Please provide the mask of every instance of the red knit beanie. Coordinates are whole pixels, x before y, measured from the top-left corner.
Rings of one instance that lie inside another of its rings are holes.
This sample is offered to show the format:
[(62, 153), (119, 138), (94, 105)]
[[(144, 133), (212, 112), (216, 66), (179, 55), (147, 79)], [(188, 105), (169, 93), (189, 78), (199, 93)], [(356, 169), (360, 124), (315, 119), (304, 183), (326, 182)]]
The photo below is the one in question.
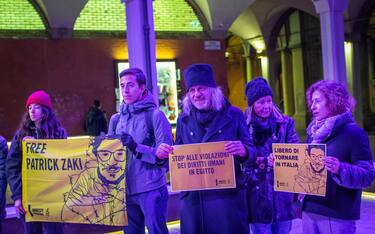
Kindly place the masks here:
[(42, 105), (51, 109), (52, 109), (52, 104), (50, 96), (44, 91), (42, 90), (38, 90), (30, 95), (27, 100), (26, 104), (26, 108), (28, 108), (29, 105), (33, 104), (37, 104)]

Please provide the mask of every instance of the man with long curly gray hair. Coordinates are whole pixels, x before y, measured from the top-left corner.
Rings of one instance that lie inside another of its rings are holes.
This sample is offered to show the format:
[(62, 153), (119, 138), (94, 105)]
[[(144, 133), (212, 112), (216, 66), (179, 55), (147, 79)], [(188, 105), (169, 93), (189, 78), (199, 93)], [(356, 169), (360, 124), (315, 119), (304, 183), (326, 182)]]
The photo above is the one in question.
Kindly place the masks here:
[(234, 155), (236, 182), (237, 187), (232, 189), (203, 190), (183, 192), (181, 198), (181, 205), (180, 209), (181, 219), (181, 233), (190, 234), (207, 234), (226, 233), (249, 234), (249, 229), (247, 218), (246, 199), (245, 194), (244, 179), (239, 165), (248, 160), (253, 160), (253, 145), (248, 133), (242, 112), (237, 108), (232, 106), (225, 98), (220, 88), (216, 84), (211, 66), (207, 64), (193, 64), (184, 71), (184, 76), (185, 86), (187, 94), (183, 101), (183, 112), (177, 121), (176, 138), (175, 145), (224, 141), (229, 141), (225, 146), (225, 151), (230, 154)]

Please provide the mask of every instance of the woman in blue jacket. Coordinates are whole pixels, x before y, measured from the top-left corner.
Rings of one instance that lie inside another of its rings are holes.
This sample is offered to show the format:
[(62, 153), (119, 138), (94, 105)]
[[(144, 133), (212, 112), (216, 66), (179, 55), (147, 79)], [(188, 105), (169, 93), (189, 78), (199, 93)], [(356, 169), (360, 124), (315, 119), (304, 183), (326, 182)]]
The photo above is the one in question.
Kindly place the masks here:
[(220, 89), (215, 82), (211, 66), (206, 64), (193, 64), (184, 71), (185, 86), (187, 94), (183, 101), (183, 112), (178, 119), (176, 133), (176, 140), (175, 144), (187, 144), (222, 141), (230, 141), (225, 146), (226, 151), (234, 156), (236, 180), (237, 188), (229, 189), (192, 191), (181, 193), (180, 213), (181, 217), (181, 233), (186, 234), (215, 234), (219, 233), (228, 234), (249, 234), (249, 229), (247, 218), (247, 214), (244, 181), (242, 175), (240, 164), (247, 160), (251, 160), (253, 155), (253, 146), (247, 130), (244, 118), (242, 112), (238, 109), (232, 106), (224, 97)]
[(307, 143), (315, 143), (326, 144), (326, 156), (323, 161), (328, 172), (327, 176), (326, 197), (306, 195), (303, 200), (302, 214), (303, 228), (303, 233), (355, 233), (355, 220), (360, 219), (360, 209), (362, 188), (369, 186), (373, 180), (375, 173), (373, 163), (373, 156), (369, 145), (369, 141), (366, 134), (355, 122), (352, 115), (352, 111), (354, 110), (355, 102), (345, 86), (339, 82), (323, 80), (315, 83), (307, 90), (306, 95), (308, 106), (312, 114), (313, 118), (307, 129)]
[(272, 233), (286, 234), (290, 232), (295, 213), (293, 211), (293, 193), (277, 192), (273, 190), (274, 179), (273, 168), (272, 143), (300, 143), (294, 127), (294, 121), (290, 118), (282, 114), (279, 110), (273, 103), (272, 98), (273, 94), (271, 89), (264, 78), (259, 77), (249, 82), (246, 86), (245, 92), (247, 97), (248, 105), (246, 112), (246, 120), (249, 131), (256, 149), (255, 156), (257, 160), (247, 162), (243, 168), (244, 172), (247, 177), (247, 197), (249, 216), (249, 220), (252, 232), (255, 234)]
[(7, 177), (15, 204), (16, 211), (21, 215), (21, 220), (24, 225), (25, 233), (43, 233), (43, 227), (48, 234), (57, 234), (62, 233), (62, 225), (58, 223), (38, 222), (25, 222), (25, 208), (22, 203), (22, 141), (26, 139), (63, 139), (67, 137), (66, 132), (58, 120), (53, 110), (50, 96), (45, 92), (41, 90), (31, 93), (26, 102), (26, 110), (18, 130), (13, 138), (6, 163), (6, 169)]

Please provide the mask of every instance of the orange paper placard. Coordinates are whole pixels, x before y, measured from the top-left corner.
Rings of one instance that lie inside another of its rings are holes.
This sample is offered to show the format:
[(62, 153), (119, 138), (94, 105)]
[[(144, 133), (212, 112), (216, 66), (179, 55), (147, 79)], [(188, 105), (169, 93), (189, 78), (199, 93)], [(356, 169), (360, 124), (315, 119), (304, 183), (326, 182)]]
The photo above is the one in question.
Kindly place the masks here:
[(236, 186), (233, 156), (225, 152), (224, 148), (225, 142), (211, 142), (213, 143), (192, 144), (180, 145), (174, 146), (175, 150), (170, 156), (169, 161), (170, 165), (171, 191), (182, 191), (203, 190), (212, 189), (235, 188)]
[(325, 196), (326, 192), (326, 188), (327, 172), (324, 166), (323, 159), (326, 154), (326, 146), (323, 144), (272, 144), (272, 147), (274, 159), (274, 190), (312, 195)]

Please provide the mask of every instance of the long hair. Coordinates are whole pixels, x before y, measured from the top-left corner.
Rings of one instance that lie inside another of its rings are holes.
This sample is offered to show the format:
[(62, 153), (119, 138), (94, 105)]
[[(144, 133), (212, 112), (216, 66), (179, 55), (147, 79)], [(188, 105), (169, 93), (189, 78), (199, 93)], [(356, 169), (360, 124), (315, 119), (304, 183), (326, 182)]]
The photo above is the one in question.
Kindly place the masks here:
[[(274, 104), (273, 103), (272, 112), (273, 114), (276, 119), (279, 120), (283, 118), (284, 118), (284, 116), (278, 107)], [(245, 113), (246, 118), (246, 122), (248, 125), (251, 121), (253, 109), (253, 105), (250, 105), (252, 106), (246, 108)]]
[(311, 111), (312, 100), (312, 96), (315, 91), (319, 91), (327, 100), (327, 105), (329, 112), (329, 116), (333, 116), (341, 114), (349, 111), (353, 111), (355, 107), (355, 101), (354, 99), (347, 89), (345, 85), (339, 82), (335, 81), (321, 80), (311, 85), (306, 92), (306, 97), (309, 111)]
[(18, 131), (19, 132), (18, 136), (18, 140), (20, 143), (25, 136), (33, 136), (33, 132), (36, 130), (38, 133), (38, 139), (60, 139), (66, 137), (66, 133), (61, 124), (57, 118), (53, 110), (47, 107), (41, 105), (42, 111), (42, 117), (40, 121), (40, 125), (37, 127), (34, 122), (30, 118), (28, 109), (25, 112), (21, 121)]
[[(225, 98), (223, 93), (220, 87), (214, 87), (216, 88), (210, 87), (207, 88), (211, 91), (211, 109), (217, 111), (219, 111), (224, 107), (225, 103)], [(193, 106), (193, 104), (190, 99), (189, 96), (188, 92), (183, 99), (182, 103), (183, 107), (183, 112), (189, 115), (191, 110)]]

